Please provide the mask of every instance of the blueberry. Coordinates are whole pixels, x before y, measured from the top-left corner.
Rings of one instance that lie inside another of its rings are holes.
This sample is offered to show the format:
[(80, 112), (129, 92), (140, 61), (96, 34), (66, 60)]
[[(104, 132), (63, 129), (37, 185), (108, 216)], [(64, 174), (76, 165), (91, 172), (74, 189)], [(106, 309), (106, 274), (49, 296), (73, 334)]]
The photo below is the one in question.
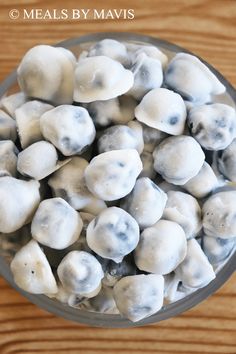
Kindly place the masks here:
[(74, 115), (75, 120), (78, 121), (79, 124), (84, 123), (86, 123), (86, 119), (83, 113), (79, 111), (77, 111)]
[(118, 166), (123, 168), (124, 166), (125, 168), (125, 164), (122, 162), (118, 162)]
[(220, 118), (222, 119), (216, 119), (215, 122), (218, 127), (225, 128), (227, 125), (224, 117)]
[(72, 153), (77, 153), (81, 152), (81, 146), (78, 144), (77, 143), (73, 143), (69, 137), (63, 137), (61, 140), (61, 144), (63, 145), (65, 149), (70, 151)]
[(179, 119), (179, 117), (175, 116), (169, 118), (169, 123), (170, 125), (174, 125), (178, 123)]
[(127, 236), (126, 233), (122, 232), (118, 232), (117, 235), (118, 238), (125, 242), (127, 240)]
[(111, 260), (107, 265), (105, 272), (113, 276), (118, 277), (124, 276), (133, 275), (137, 273), (137, 269), (134, 263), (133, 256), (131, 255), (127, 255), (129, 256), (124, 257), (123, 261), (119, 263), (115, 263), (115, 262)]
[(223, 138), (224, 137), (222, 133), (218, 132), (214, 134), (216, 140), (222, 140)]

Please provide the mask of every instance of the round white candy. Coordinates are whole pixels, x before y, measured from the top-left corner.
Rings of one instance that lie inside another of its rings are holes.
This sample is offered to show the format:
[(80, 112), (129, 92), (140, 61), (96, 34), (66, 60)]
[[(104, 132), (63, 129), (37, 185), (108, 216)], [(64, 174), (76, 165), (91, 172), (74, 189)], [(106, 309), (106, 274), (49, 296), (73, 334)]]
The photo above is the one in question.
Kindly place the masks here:
[(176, 275), (182, 282), (184, 286), (188, 286), (194, 288), (200, 288), (205, 286), (215, 278), (215, 274), (213, 268), (209, 262), (206, 256), (198, 243), (195, 239), (192, 239), (187, 241), (187, 254), (184, 260), (175, 270)]
[(53, 106), (36, 100), (34, 100), (25, 103), (15, 110), (15, 117), (18, 131), (19, 139), (20, 137), (21, 147), (24, 149), (30, 145), (38, 141), (43, 140), (43, 137), (40, 128), (40, 118), (42, 114), (49, 110), (53, 108)]
[(162, 216), (167, 200), (167, 196), (153, 181), (146, 177), (138, 179), (131, 193), (127, 196), (122, 204), (122, 206), (129, 214), (133, 216), (139, 225), (141, 229), (144, 229), (151, 226), (157, 222)]
[(123, 95), (118, 97), (104, 101), (97, 101), (86, 104), (84, 104), (93, 120), (95, 125), (99, 127), (105, 127), (112, 124), (125, 124), (130, 121), (134, 119), (134, 110), (137, 104), (135, 100), (130, 96)]
[(18, 80), (20, 86), (22, 90), (27, 96), (41, 99), (53, 102), (56, 104), (71, 104), (73, 100), (74, 72), (76, 60), (72, 53), (68, 54), (64, 54), (69, 50), (45, 45), (39, 45), (30, 49), (23, 58), (17, 70)]
[(134, 83), (132, 87), (128, 93), (136, 99), (141, 100), (146, 93), (153, 89), (158, 88), (162, 85), (163, 79), (163, 75), (161, 62), (157, 59), (149, 57), (144, 53), (140, 53), (136, 58), (133, 63), (131, 70), (134, 75)]
[(125, 277), (118, 281), (114, 287), (114, 296), (116, 304), (121, 314), (125, 317), (134, 322), (139, 321), (146, 317), (150, 316), (160, 310), (163, 305), (164, 282), (164, 278), (160, 275), (153, 274), (145, 275), (141, 274), (139, 275), (129, 276)]
[(101, 280), (104, 275), (100, 264), (94, 256), (86, 252), (82, 251), (71, 251), (65, 256), (59, 265), (57, 270), (58, 276), (62, 284), (65, 289), (72, 293), (81, 295), (86, 296), (94, 292), (97, 288), (101, 286)]
[(83, 223), (79, 213), (74, 210), (68, 203), (61, 198), (51, 198), (53, 199), (48, 199), (41, 202), (36, 212), (32, 221), (31, 228), (31, 232), (34, 239), (42, 244), (55, 249), (63, 249), (69, 246), (75, 242), (79, 237), (82, 229)]
[(135, 110), (135, 117), (140, 121), (153, 128), (158, 129), (169, 134), (174, 135), (178, 135), (183, 134), (185, 125), (186, 115), (186, 107), (182, 98), (179, 94), (176, 93), (165, 88), (157, 88), (150, 91), (145, 95), (140, 103)]
[(227, 239), (217, 238), (205, 235), (203, 237), (203, 250), (209, 261), (212, 265), (216, 266), (225, 261), (230, 255), (232, 251), (236, 246), (236, 236), (233, 238)]
[(15, 177), (17, 173), (17, 159), (18, 151), (16, 147), (12, 141), (10, 140), (2, 140), (4, 141), (0, 141), (0, 177), (5, 176), (11, 176)]
[(197, 107), (192, 108), (189, 113), (188, 118), (188, 123), (191, 132), (194, 137), (202, 146), (208, 150), (220, 150), (224, 149), (232, 142), (236, 135), (236, 111), (232, 107), (225, 104), (219, 103), (214, 103), (212, 104), (204, 105)]
[(161, 143), (157, 146), (153, 153), (154, 159), (154, 168), (167, 182), (172, 183), (178, 185), (182, 185), (189, 181), (192, 178), (197, 175), (203, 165), (205, 156), (199, 144), (195, 140), (195, 139), (189, 136), (177, 136), (175, 137), (170, 137), (166, 139)]
[(0, 196), (1, 194), (0, 203), (0, 232), (4, 233), (8, 233), (13, 232), (19, 229), (24, 225), (29, 222), (37, 207), (40, 201), (39, 186), (40, 188), (39, 182), (33, 180), (29, 181), (25, 181), (6, 176), (0, 178)]
[(86, 183), (90, 191), (96, 196), (106, 201), (110, 201), (119, 199), (129, 194), (133, 187), (138, 176), (142, 169), (142, 163), (137, 151), (132, 149), (126, 149), (124, 150), (115, 150), (103, 153), (95, 157), (91, 160), (89, 166), (85, 170), (85, 177)]
[(22, 289), (28, 292), (35, 294), (45, 294), (47, 293), (54, 294), (58, 291), (56, 282), (49, 264), (45, 255), (35, 240), (32, 240), (24, 246), (17, 252), (12, 261), (10, 266), (12, 271), (15, 283)]
[(98, 213), (102, 210), (106, 208), (106, 204), (102, 200), (97, 198), (93, 196), (86, 186), (84, 176), (84, 172), (89, 163), (86, 160), (80, 157), (74, 156), (76, 157), (72, 157), (71, 161), (54, 173), (50, 178), (48, 184), (52, 188), (53, 192), (56, 197), (60, 197), (67, 201), (74, 209), (79, 210), (83, 209), (94, 214)]
[(78, 62), (75, 72), (74, 101), (79, 102), (90, 102), (100, 100), (106, 100), (114, 98), (127, 92), (132, 87), (134, 79), (133, 74), (130, 70), (126, 70), (120, 63), (106, 56), (96, 56), (82, 59)]
[(40, 126), (43, 136), (62, 152), (65, 156), (69, 156), (77, 154), (81, 154), (89, 145), (91, 145), (95, 137), (96, 131), (93, 122), (86, 109), (82, 107), (67, 105), (62, 105), (44, 113), (41, 117), (40, 122)]
[(139, 239), (139, 227), (137, 223), (134, 218), (121, 208), (114, 207), (110, 207), (103, 211), (88, 225), (87, 232), (86, 236), (88, 245), (93, 251), (104, 258), (112, 259), (117, 263), (121, 262), (124, 256), (128, 254), (134, 250), (138, 243)]
[(16, 125), (15, 121), (6, 113), (0, 109), (0, 140), (10, 140), (15, 141), (17, 136)]
[(187, 245), (185, 234), (181, 226), (174, 222), (166, 220), (160, 220), (151, 227), (144, 230), (141, 235), (139, 244), (135, 250), (135, 262), (138, 268), (145, 271), (157, 274), (161, 274), (164, 275), (169, 273), (175, 269), (184, 259), (186, 255)]
[(139, 142), (137, 136), (133, 130), (129, 127), (124, 125), (115, 125), (115, 126), (105, 129), (98, 141), (98, 145), (99, 153), (101, 153), (113, 150), (128, 149), (136, 149), (139, 153)]
[(40, 141), (31, 145), (24, 150), (20, 152), (18, 156), (17, 167), (18, 171), (23, 175), (33, 178), (37, 180), (40, 180), (46, 177), (52, 173), (57, 169), (57, 163), (58, 157), (57, 152), (54, 146), (48, 142), (44, 141)]
[(98, 56), (105, 56), (117, 61), (126, 66), (129, 62), (128, 56), (126, 48), (124, 44), (116, 40), (107, 38), (109, 39), (104, 39), (98, 42), (89, 48), (88, 55), (89, 57)]
[(219, 192), (211, 196), (204, 204), (202, 209), (203, 215), (203, 227), (205, 232), (208, 236), (224, 238), (234, 238), (236, 235), (236, 202), (235, 204), (236, 196), (236, 191), (232, 190), (229, 191)]
[(231, 181), (236, 182), (236, 139), (234, 139), (230, 145), (222, 152), (218, 160), (218, 167), (220, 172)]
[(210, 95), (216, 95), (221, 94), (225, 92), (225, 87), (218, 79), (210, 70), (206, 65), (201, 62), (198, 58), (192, 55), (185, 53), (177, 53), (174, 57), (170, 62), (167, 68), (165, 75), (165, 83), (171, 88), (175, 91), (179, 93), (182, 97), (188, 101), (199, 102), (204, 103), (210, 101)]
[(204, 163), (197, 175), (190, 179), (187, 183), (183, 185), (184, 190), (185, 189), (191, 194), (197, 198), (201, 198), (205, 197), (211, 192), (218, 186), (218, 181), (216, 176), (213, 170), (210, 165), (206, 162), (204, 162)]
[(168, 199), (164, 210), (163, 217), (164, 219), (176, 222), (182, 227), (186, 235), (187, 239), (194, 237), (198, 234), (201, 229), (202, 225), (201, 218), (201, 209), (196, 199), (189, 194), (177, 191), (169, 191), (167, 194)]

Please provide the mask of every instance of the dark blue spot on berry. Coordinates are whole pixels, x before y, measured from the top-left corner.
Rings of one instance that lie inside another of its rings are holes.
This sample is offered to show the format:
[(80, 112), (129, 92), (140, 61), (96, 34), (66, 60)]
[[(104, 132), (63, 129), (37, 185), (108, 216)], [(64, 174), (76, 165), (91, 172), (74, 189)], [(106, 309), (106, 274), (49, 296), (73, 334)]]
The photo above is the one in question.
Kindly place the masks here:
[(179, 119), (179, 117), (175, 116), (169, 118), (169, 123), (170, 125), (174, 125), (178, 123)]

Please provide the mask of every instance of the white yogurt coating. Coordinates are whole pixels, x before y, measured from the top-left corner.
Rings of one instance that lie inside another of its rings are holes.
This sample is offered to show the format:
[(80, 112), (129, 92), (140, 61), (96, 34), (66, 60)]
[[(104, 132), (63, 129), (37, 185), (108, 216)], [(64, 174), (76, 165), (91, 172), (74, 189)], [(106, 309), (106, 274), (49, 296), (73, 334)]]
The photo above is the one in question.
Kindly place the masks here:
[(35, 240), (31, 240), (29, 243), (24, 246), (17, 252), (12, 261), (10, 266), (13, 274), (14, 280), (17, 285), (24, 290), (34, 294), (43, 294), (47, 293), (54, 294), (58, 291), (56, 282), (49, 264), (45, 255), (38, 244)]
[(153, 225), (162, 217), (163, 213), (167, 200), (167, 195), (150, 179), (146, 177), (138, 178), (133, 189), (131, 193), (124, 200), (121, 205), (130, 215), (132, 215), (139, 225), (142, 230)]
[(0, 203), (0, 232), (4, 233), (8, 233), (13, 232), (19, 229), (24, 225), (31, 221), (33, 215), (40, 201), (40, 197), (39, 190), (40, 185), (38, 181), (30, 180), (32, 181), (25, 181), (14, 178), (9, 176), (0, 177), (0, 196), (1, 194)]
[(88, 57), (101, 56), (105, 56), (117, 61), (125, 66), (129, 63), (129, 59), (126, 47), (124, 44), (116, 40), (112, 39), (104, 39), (100, 41), (99, 41), (90, 47), (87, 55)]
[(186, 53), (177, 53), (169, 63), (166, 70), (165, 75), (165, 81), (166, 85), (175, 91), (182, 95), (182, 97), (189, 101), (204, 103), (210, 101), (212, 95), (217, 95), (221, 94), (225, 92), (225, 87), (214, 74), (210, 70), (207, 66), (200, 61), (197, 57)]
[(83, 224), (82, 220), (78, 212), (75, 211), (66, 201), (61, 198), (51, 198), (41, 202), (36, 212), (32, 221), (31, 228), (32, 237), (37, 241), (42, 244), (55, 249), (63, 249), (68, 247), (76, 241), (77, 241), (79, 237), (82, 230)]
[(17, 166), (17, 170), (23, 175), (38, 180), (40, 180), (48, 176), (54, 172), (58, 167), (57, 160), (58, 162), (58, 157), (56, 149), (51, 143), (44, 141), (39, 141), (29, 146), (25, 149), (20, 152), (18, 156)]
[(204, 232), (209, 236), (223, 238), (223, 239), (234, 238), (236, 234), (236, 190), (231, 190), (229, 191), (219, 192), (214, 194), (210, 197), (206, 201), (203, 205), (202, 211), (203, 213), (203, 224)]
[(219, 182), (213, 170), (210, 165), (206, 162), (204, 162), (203, 165), (197, 175), (192, 178), (186, 183), (182, 186), (185, 189), (196, 198), (201, 198), (205, 197), (216, 188), (219, 184)]
[(180, 225), (172, 221), (164, 220), (160, 220), (151, 227), (145, 229), (141, 234), (139, 243), (135, 251), (135, 263), (139, 269), (147, 272), (164, 275), (169, 273), (176, 269), (176, 268), (184, 259), (186, 255), (187, 247), (186, 235), (185, 235), (184, 231)]
[(153, 153), (154, 159), (154, 168), (167, 182), (178, 185), (183, 185), (187, 182), (192, 178), (197, 175), (201, 168), (204, 162), (205, 155), (200, 146), (193, 137), (181, 135), (181, 136), (169, 137), (162, 141), (156, 148)]
[(200, 288), (205, 286), (211, 282), (215, 278), (215, 274), (212, 266), (198, 243), (195, 239), (192, 239), (187, 241), (187, 254), (185, 258), (181, 264), (174, 270), (178, 278), (182, 281), (183, 285), (188, 286), (194, 288)]
[(160, 310), (163, 304), (164, 279), (161, 275), (151, 274), (146, 275), (140, 274), (141, 275), (129, 276), (123, 278), (117, 282), (114, 288), (114, 296), (116, 304), (121, 314), (130, 320), (136, 322), (146, 317), (150, 316)]
[(2, 140), (4, 141), (0, 141), (0, 177), (5, 176), (9, 176), (16, 177), (17, 173), (17, 160), (18, 150), (14, 144), (11, 140)]
[(133, 149), (125, 149), (123, 150), (115, 150), (103, 153), (98, 155), (91, 160), (90, 163), (85, 170), (85, 179), (87, 186), (92, 193), (99, 198), (108, 201), (119, 199), (129, 194), (134, 186), (136, 179), (141, 171), (142, 169), (142, 163), (137, 151)]
[(120, 63), (106, 56), (95, 56), (81, 59), (78, 63), (74, 74), (75, 76), (74, 92), (73, 99), (77, 102), (90, 102), (100, 100), (108, 100), (124, 94), (132, 87), (134, 80), (133, 73), (129, 70), (125, 69)]
[(236, 113), (235, 109), (228, 105), (219, 103), (214, 103), (212, 104), (204, 105), (195, 107), (191, 109), (188, 115), (188, 123), (191, 132), (193, 136), (201, 145), (203, 147), (208, 150), (222, 150), (226, 148), (233, 140), (236, 136)]
[(47, 111), (53, 108), (53, 106), (40, 101), (34, 100), (25, 103), (15, 110), (15, 117), (18, 133), (20, 140), (22, 149), (24, 149), (30, 145), (38, 141), (41, 141), (43, 138), (40, 128), (40, 117)]
[(69, 292), (87, 297), (93, 293), (97, 288), (101, 286), (101, 280), (104, 275), (100, 264), (94, 256), (86, 252), (82, 251), (71, 251), (65, 256), (59, 265), (57, 270), (58, 276), (64, 288), (68, 290)]
[(173, 91), (169, 90), (165, 88), (155, 88), (147, 93), (143, 98), (139, 105), (135, 109), (135, 117), (141, 122), (153, 128), (158, 129), (166, 133), (173, 135), (178, 135), (183, 134), (185, 125), (186, 115), (186, 107), (183, 100), (181, 96)]
[(16, 124), (15, 120), (10, 117), (12, 116), (10, 116), (2, 110), (0, 108), (0, 139), (3, 140), (10, 140), (15, 141), (17, 136), (16, 125)]
[(42, 134), (46, 140), (50, 141), (64, 156), (69, 156), (77, 154), (80, 154), (87, 149), (89, 145), (91, 145), (95, 137), (96, 131), (93, 122), (86, 109), (82, 107), (73, 106), (69, 105), (61, 105), (61, 106), (54, 108), (47, 112), (42, 115), (40, 119), (40, 127)]
[(227, 239), (213, 237), (205, 235), (203, 235), (203, 250), (207, 257), (210, 263), (213, 265), (214, 269), (217, 267), (228, 258), (232, 251), (236, 246), (236, 237)]
[(168, 61), (168, 57), (162, 51), (156, 47), (151, 45), (144, 45), (129, 43), (126, 44), (126, 45), (130, 55), (132, 61), (134, 61), (137, 57), (138, 56), (143, 53), (147, 55), (148, 57), (159, 60), (161, 63), (163, 67), (165, 67)]
[(88, 226), (86, 236), (88, 246), (101, 257), (111, 259), (117, 263), (121, 262), (125, 256), (135, 249), (139, 241), (139, 227), (134, 218), (123, 209), (116, 207), (110, 207), (103, 211), (93, 220), (92, 220)]
[(52, 102), (54, 104), (71, 104), (73, 101), (74, 75), (76, 60), (72, 53), (70, 54), (64, 54), (69, 50), (50, 46), (48, 45), (39, 45), (30, 49), (24, 56), (17, 70), (18, 82), (20, 87), (25, 94), (30, 97), (41, 99)]
[(158, 88), (162, 85), (163, 80), (163, 76), (162, 65), (160, 60), (149, 57), (144, 53), (140, 53), (135, 59), (131, 68), (134, 75), (134, 82), (132, 88), (127, 92), (137, 100), (141, 100), (146, 93), (153, 89)]
[(197, 236), (202, 227), (201, 216), (201, 210), (200, 206), (195, 198), (189, 194), (177, 191), (168, 191), (167, 194), (167, 202), (164, 209), (163, 214), (163, 219), (173, 221), (179, 224), (183, 229), (185, 233), (187, 239), (189, 239)]
[(101, 153), (113, 150), (130, 149), (136, 149), (139, 153), (141, 152), (139, 140), (137, 136), (133, 130), (128, 126), (124, 125), (116, 125), (106, 129), (100, 137), (98, 141), (98, 147), (99, 153)]
[(17, 73), (21, 92), (0, 99), (0, 247), (5, 258), (12, 263), (11, 267), (16, 284), (23, 289), (34, 294), (44, 294), (78, 310), (122, 315), (135, 323), (159, 311), (165, 303), (174, 302), (207, 285), (227, 262), (236, 249), (236, 197), (233, 185), (235, 181), (236, 127), (235, 103), (216, 76), (197, 57), (156, 47), (148, 43), (144, 44), (107, 38), (97, 42), (81, 44), (76, 55), (64, 48), (39, 45), (28, 51), (21, 61)]

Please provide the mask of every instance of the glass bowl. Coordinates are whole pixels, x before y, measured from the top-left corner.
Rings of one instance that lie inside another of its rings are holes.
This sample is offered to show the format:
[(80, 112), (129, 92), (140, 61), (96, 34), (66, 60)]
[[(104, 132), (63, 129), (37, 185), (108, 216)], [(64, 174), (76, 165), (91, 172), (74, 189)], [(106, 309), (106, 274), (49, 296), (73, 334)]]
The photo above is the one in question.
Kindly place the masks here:
[[(122, 328), (140, 326), (155, 323), (176, 316), (198, 304), (204, 300), (222, 286), (234, 272), (236, 268), (236, 252), (234, 251), (224, 265), (217, 274), (215, 279), (206, 286), (198, 290), (182, 299), (170, 304), (165, 305), (162, 309), (155, 314), (136, 323), (124, 318), (119, 315), (114, 315), (91, 312), (70, 307), (59, 302), (44, 295), (33, 295), (22, 290), (15, 284), (12, 276), (7, 258), (2, 255), (0, 250), (0, 273), (15, 289), (33, 303), (43, 309), (56, 315), (72, 321), (87, 324), (91, 326)], [(141, 44), (147, 44), (156, 46), (169, 56), (169, 58), (178, 52), (184, 52), (192, 54), (185, 49), (163, 40), (139, 34), (113, 32), (91, 34), (66, 40), (55, 45), (69, 48), (76, 56), (89, 45), (105, 38), (111, 38), (126, 42)], [(226, 87), (226, 94), (219, 96), (217, 100), (227, 103), (235, 107), (236, 103), (236, 91), (232, 86), (217, 70), (200, 58)], [(16, 71), (13, 71), (0, 86), (0, 98), (7, 93), (9, 94), (17, 91), (17, 86)]]

